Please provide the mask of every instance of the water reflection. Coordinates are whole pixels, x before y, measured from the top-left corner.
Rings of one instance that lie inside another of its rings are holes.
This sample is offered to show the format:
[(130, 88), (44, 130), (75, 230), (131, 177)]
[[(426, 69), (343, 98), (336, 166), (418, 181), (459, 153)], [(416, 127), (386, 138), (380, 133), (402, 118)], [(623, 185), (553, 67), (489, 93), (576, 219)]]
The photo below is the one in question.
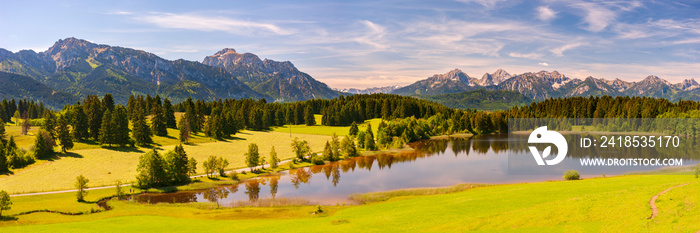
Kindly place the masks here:
[[(423, 141), (411, 145), (416, 151), (396, 154), (382, 154), (353, 158), (328, 164), (295, 169), (276, 175), (270, 175), (244, 181), (237, 185), (223, 186), (206, 190), (181, 192), (164, 194), (148, 194), (136, 196), (134, 200), (145, 203), (172, 202), (215, 202), (221, 205), (226, 205), (239, 201), (253, 201), (264, 199), (281, 197), (290, 198), (303, 198), (315, 203), (332, 204), (347, 202), (347, 196), (354, 193), (362, 193), (407, 188), (448, 186), (460, 183), (504, 183), (552, 180), (561, 180), (561, 172), (555, 175), (523, 176), (509, 175), (508, 153), (529, 152), (526, 146), (511, 142), (528, 136), (489, 135), (479, 137)], [(624, 149), (619, 156), (653, 156), (633, 149)], [(698, 142), (690, 139), (681, 151), (697, 151)], [(586, 156), (607, 156), (599, 154), (581, 155), (585, 152), (574, 151), (573, 156), (567, 158), (567, 162), (573, 162), (576, 158)], [(524, 159), (532, 159), (531, 155), (525, 154)], [(585, 175), (600, 175), (601, 173), (581, 174)], [(572, 141), (578, 138), (567, 138)], [(605, 173), (611, 176), (615, 173)], [(239, 191), (239, 187), (246, 190)]]

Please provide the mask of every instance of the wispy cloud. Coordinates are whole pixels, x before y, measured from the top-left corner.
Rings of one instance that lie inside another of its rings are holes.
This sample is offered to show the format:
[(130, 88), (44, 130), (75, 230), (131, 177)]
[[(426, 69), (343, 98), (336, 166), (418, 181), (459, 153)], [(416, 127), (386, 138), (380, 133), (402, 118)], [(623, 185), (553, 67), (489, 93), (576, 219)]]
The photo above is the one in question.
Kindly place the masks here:
[(481, 5), (487, 8), (493, 8), (497, 6), (499, 4), (503, 2), (505, 2), (508, 0), (457, 0), (458, 2), (469, 3), (473, 3)]
[(538, 65), (547, 67), (548, 66), (550, 65), (546, 62), (539, 62)]
[(611, 10), (601, 5), (595, 3), (585, 2), (579, 3), (574, 5), (574, 6), (584, 11), (585, 11), (584, 21), (588, 24), (584, 29), (594, 32), (599, 32), (603, 30), (617, 18), (617, 14)]
[(511, 57), (518, 58), (522, 58), (537, 59), (542, 57), (544, 55), (537, 53), (526, 53), (526, 54), (510, 52), (509, 55)]
[(568, 50), (576, 48), (587, 44), (585, 43), (584, 43), (578, 42), (580, 43), (574, 43), (566, 44), (562, 46), (551, 49), (550, 50), (554, 55), (559, 56), (563, 56), (563, 53)]
[(385, 28), (368, 20), (364, 20), (360, 22), (366, 26), (369, 31), (363, 35), (355, 38), (354, 40), (362, 44), (366, 44), (374, 47), (378, 49), (384, 49), (388, 47), (381, 42), (386, 33)]
[(235, 34), (245, 34), (253, 32), (264, 32), (282, 35), (288, 35), (293, 33), (293, 31), (280, 28), (279, 26), (273, 24), (248, 21), (241, 20), (224, 17), (216, 17), (187, 14), (161, 13), (157, 12), (148, 15), (137, 17), (140, 20), (164, 28), (171, 28), (204, 31), (220, 31)]
[(537, 8), (537, 18), (543, 21), (549, 21), (555, 18), (556, 18), (557, 13), (547, 6), (541, 6)]

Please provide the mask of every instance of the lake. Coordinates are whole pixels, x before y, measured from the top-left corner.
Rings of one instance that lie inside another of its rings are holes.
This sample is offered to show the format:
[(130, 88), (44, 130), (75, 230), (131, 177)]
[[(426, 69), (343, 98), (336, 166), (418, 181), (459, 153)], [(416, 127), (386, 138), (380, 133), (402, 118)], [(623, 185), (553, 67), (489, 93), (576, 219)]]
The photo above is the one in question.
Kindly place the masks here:
[[(217, 202), (222, 205), (226, 206), (239, 201), (251, 201), (270, 198), (292, 198), (305, 199), (311, 203), (327, 205), (344, 204), (352, 204), (347, 197), (352, 194), (411, 188), (449, 186), (462, 183), (487, 183), (494, 184), (562, 180), (562, 173), (543, 175), (511, 175), (509, 168), (509, 156), (531, 160), (532, 156), (528, 150), (509, 150), (509, 140), (523, 140), (522, 136), (490, 135), (467, 138), (425, 140), (411, 145), (416, 151), (394, 154), (384, 154), (352, 158), (327, 164), (290, 170), (277, 175), (271, 175), (247, 180), (235, 185), (225, 186), (204, 190), (159, 194), (143, 194), (133, 197), (135, 201), (146, 203), (168, 202), (173, 203), (198, 202)], [(607, 171), (606, 175), (614, 175), (637, 171), (645, 171), (657, 169), (659, 167), (628, 167)], [(603, 172), (595, 169), (582, 169), (582, 178), (601, 176)], [(565, 158), (564, 164), (578, 163), (578, 158), (573, 156)]]

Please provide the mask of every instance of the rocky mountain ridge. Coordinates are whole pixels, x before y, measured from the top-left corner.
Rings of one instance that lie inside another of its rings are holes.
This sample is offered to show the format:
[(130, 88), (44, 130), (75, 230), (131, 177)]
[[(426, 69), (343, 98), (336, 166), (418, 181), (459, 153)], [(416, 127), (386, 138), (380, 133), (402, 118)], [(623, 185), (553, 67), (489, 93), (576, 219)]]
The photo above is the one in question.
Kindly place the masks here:
[(458, 69), (455, 69), (443, 74), (437, 74), (404, 87), (395, 90), (391, 93), (405, 95), (434, 95), (452, 93), (456, 93), (481, 89), (515, 91), (535, 100), (542, 100), (548, 98), (579, 96), (599, 96), (603, 95), (620, 96), (642, 96), (672, 99), (700, 99), (700, 84), (693, 79), (687, 79), (680, 83), (673, 84), (652, 74), (639, 82), (629, 82), (618, 79), (610, 80), (600, 78), (588, 77), (584, 79), (570, 78), (557, 71), (541, 71), (534, 73), (530, 72), (516, 75), (511, 75), (503, 69), (499, 69), (493, 73), (485, 73), (481, 79), (474, 78)]

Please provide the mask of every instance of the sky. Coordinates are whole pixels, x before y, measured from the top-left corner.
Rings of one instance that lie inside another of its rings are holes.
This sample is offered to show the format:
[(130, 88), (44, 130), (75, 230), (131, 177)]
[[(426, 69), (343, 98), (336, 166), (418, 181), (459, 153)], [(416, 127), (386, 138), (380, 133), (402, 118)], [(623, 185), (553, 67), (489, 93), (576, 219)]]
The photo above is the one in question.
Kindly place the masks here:
[(656, 75), (673, 83), (692, 78), (700, 80), (700, 0), (668, 1), (596, 1), (574, 0), (506, 1), (500, 0), (410, 1), (133, 1), (14, 1), (0, 0), (0, 47), (15, 52), (24, 49), (31, 49), (38, 52), (45, 51), (59, 39), (74, 37), (98, 43), (144, 50), (170, 60), (182, 59), (200, 61), (224, 48), (234, 48), (238, 53), (251, 52), (261, 57), (281, 61), (291, 60), (297, 68), (334, 88), (360, 88), (395, 85), (404, 85), (457, 68), (476, 78), (500, 68), (512, 74), (556, 70), (572, 78), (589, 77), (638, 81), (649, 75)]

